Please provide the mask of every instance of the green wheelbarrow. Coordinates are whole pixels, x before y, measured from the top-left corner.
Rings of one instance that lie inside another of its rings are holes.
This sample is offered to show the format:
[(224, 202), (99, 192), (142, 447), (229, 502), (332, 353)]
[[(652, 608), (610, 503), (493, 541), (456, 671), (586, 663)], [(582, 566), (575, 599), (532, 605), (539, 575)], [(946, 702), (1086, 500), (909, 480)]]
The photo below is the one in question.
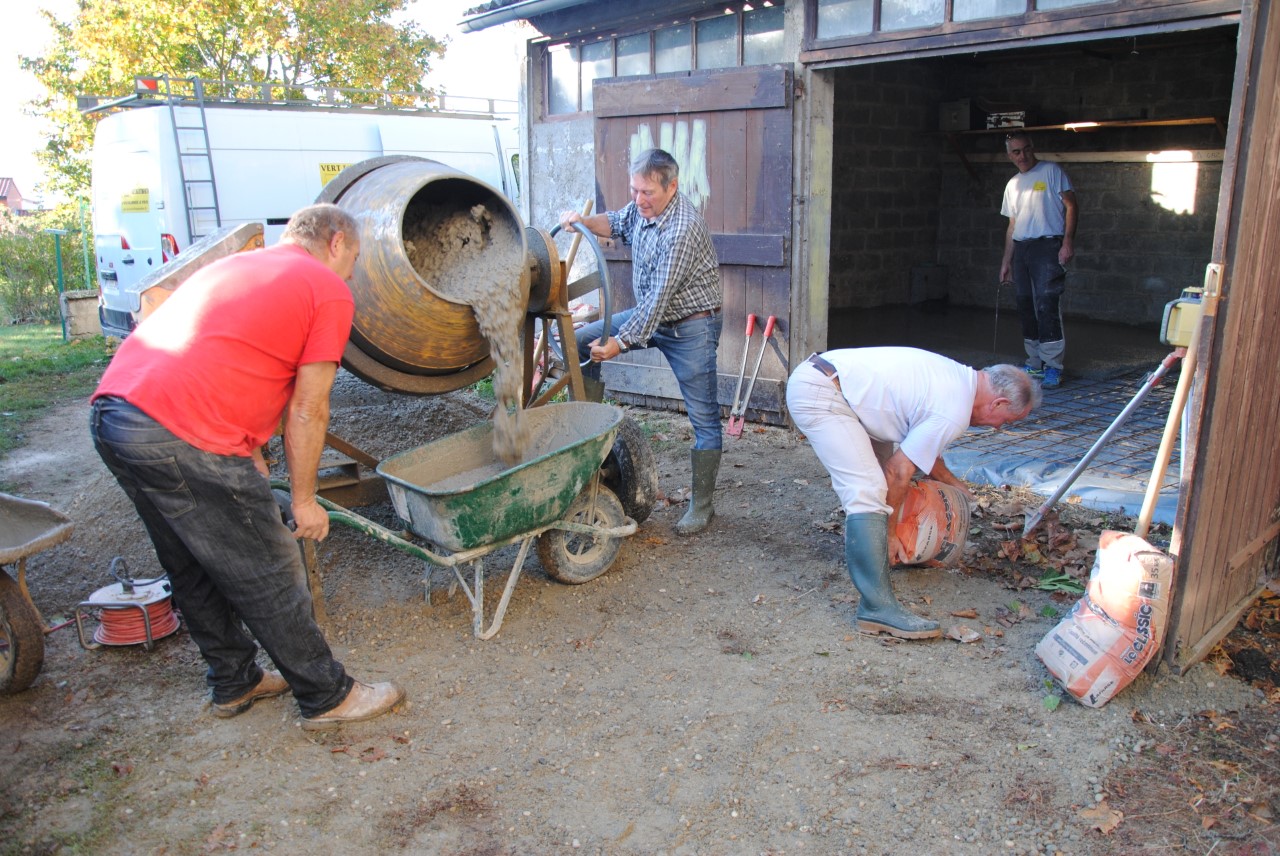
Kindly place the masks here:
[[(529, 446), (516, 465), (503, 465), (492, 451), (492, 423), (482, 424), (386, 459), (376, 467), (387, 486), (397, 516), (408, 525), (409, 532), (396, 532), (320, 497), (332, 523), (349, 526), (429, 565), (425, 578), (429, 600), (432, 566), (450, 567), (472, 605), (474, 636), (490, 640), (499, 630), (531, 546), (535, 543), (539, 560), (549, 576), (563, 583), (582, 584), (608, 572), (620, 549), (622, 539), (634, 533), (638, 524), (627, 516), (618, 497), (601, 482), (601, 465), (609, 454), (624, 416), (617, 407), (590, 402), (565, 402), (524, 410)], [(501, 596), (486, 627), (483, 558), (498, 550), (517, 543), (521, 545)], [(470, 581), (463, 575), (463, 567), (471, 568)]]

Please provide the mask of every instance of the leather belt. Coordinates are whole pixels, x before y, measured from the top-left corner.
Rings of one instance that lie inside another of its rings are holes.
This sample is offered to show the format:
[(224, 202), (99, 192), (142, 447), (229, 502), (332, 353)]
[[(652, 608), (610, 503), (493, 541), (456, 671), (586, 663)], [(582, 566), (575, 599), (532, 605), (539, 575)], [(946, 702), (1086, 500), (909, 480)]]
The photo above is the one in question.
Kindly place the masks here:
[(840, 389), (840, 384), (836, 368), (830, 363), (815, 353), (809, 357), (807, 361), (830, 379), (837, 389)]
[(687, 322), (713, 316), (721, 310), (718, 306), (717, 308), (698, 311), (672, 322), (668, 326), (675, 326)]

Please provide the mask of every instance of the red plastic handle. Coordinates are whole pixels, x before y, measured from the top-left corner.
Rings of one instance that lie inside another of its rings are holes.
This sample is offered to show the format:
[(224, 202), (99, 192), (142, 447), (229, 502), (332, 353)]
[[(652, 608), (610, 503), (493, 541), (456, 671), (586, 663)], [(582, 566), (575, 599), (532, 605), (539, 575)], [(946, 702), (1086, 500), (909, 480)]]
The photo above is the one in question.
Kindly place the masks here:
[(758, 317), (753, 313), (749, 313), (747, 316), (745, 334), (747, 338), (751, 337), (754, 331), (755, 325)]
[(776, 322), (776, 316), (770, 315), (767, 319), (763, 335), (764, 339), (768, 339), (771, 335), (774, 329)]

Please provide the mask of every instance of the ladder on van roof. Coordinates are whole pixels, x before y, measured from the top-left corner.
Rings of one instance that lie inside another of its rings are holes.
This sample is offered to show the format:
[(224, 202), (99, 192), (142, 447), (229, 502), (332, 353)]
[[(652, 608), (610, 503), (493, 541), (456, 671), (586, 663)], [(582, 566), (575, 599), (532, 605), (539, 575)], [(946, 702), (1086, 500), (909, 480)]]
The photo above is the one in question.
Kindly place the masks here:
[[(199, 78), (171, 79), (165, 74), (138, 82), (154, 91), (166, 104), (170, 114), (180, 175), (183, 185), (188, 229), (192, 243), (214, 232), (222, 226), (205, 109), (204, 82)], [(178, 106), (193, 107), (198, 124), (179, 124)], [(179, 84), (185, 91), (176, 88), (171, 84)]]

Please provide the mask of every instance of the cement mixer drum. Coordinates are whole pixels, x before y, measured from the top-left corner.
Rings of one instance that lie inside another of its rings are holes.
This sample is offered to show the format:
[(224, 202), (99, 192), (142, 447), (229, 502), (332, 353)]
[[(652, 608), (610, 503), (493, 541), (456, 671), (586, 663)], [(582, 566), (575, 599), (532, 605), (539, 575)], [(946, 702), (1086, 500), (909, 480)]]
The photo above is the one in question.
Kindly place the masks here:
[(344, 368), (369, 383), (385, 390), (413, 394), (437, 394), (463, 388), (489, 375), (495, 368), (471, 304), (482, 295), (494, 293), (494, 282), (517, 291), (521, 306), (528, 306), (530, 274), (526, 261), (527, 247), (523, 224), (510, 202), (491, 186), (438, 162), (411, 157), (384, 157), (353, 164), (329, 182), (317, 201), (335, 203), (352, 215), (359, 225), (361, 250), (351, 282), (356, 307), (351, 336), (342, 361)]

